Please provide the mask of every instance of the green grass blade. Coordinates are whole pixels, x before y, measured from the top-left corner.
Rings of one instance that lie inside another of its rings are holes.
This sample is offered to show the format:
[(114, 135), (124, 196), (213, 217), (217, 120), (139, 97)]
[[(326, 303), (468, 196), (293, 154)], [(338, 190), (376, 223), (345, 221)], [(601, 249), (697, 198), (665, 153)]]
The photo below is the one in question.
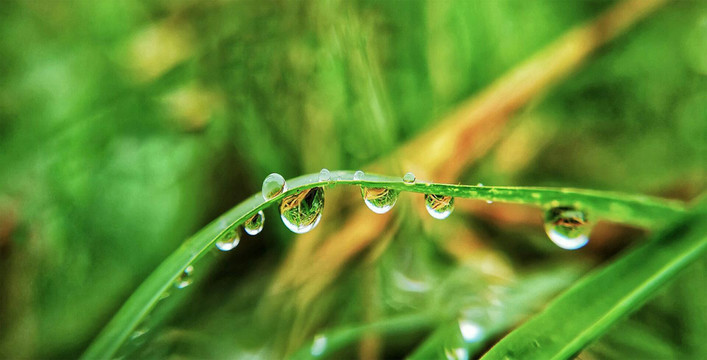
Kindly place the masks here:
[(382, 320), (374, 323), (334, 330), (327, 333), (321, 338), (317, 338), (290, 356), (290, 359), (295, 359), (299, 360), (310, 359), (327, 358), (338, 351), (354, 342), (358, 341), (367, 334), (388, 335), (413, 332), (434, 327), (444, 320), (451, 317), (449, 314), (434, 314), (424, 313), (420, 314), (404, 315), (389, 319)]
[(406, 358), (410, 360), (419, 360), (439, 358), (445, 354), (445, 350), (458, 349), (464, 349), (466, 354), (473, 358), (485, 348), (489, 341), (501, 335), (514, 325), (545, 303), (552, 297), (578, 279), (585, 269), (583, 265), (561, 263), (542, 271), (519, 279), (517, 283), (509, 288), (510, 292), (507, 297), (500, 299), (501, 305), (495, 305), (491, 303), (484, 304), (486, 313), (499, 306), (505, 310), (485, 319), (467, 318), (481, 326), (482, 331), (478, 339), (467, 341), (461, 336), (458, 315), (440, 326)]
[(285, 197), (306, 189), (323, 186), (328, 187), (339, 185), (360, 185), (421, 193), (431, 193), (456, 197), (540, 206), (571, 205), (578, 206), (591, 212), (596, 219), (605, 218), (616, 222), (649, 227), (665, 223), (684, 212), (684, 205), (679, 202), (663, 200), (649, 197), (587, 190), (456, 185), (429, 183), (418, 181), (413, 184), (405, 184), (401, 178), (366, 174), (362, 179), (354, 180), (354, 171), (331, 171), (330, 181), (319, 181), (319, 174), (309, 174), (288, 181), (288, 191), (266, 202), (259, 193), (248, 198), (212, 222), (186, 241), (159, 266), (135, 291), (84, 353), (83, 358), (88, 359), (110, 358), (155, 305), (163, 294), (171, 289), (173, 283), (183, 270), (203, 255), (232, 228), (240, 225), (257, 212), (278, 202)]
[(679, 271), (704, 254), (707, 249), (707, 222), (703, 221), (707, 213), (707, 207), (703, 205), (700, 209), (682, 219), (668, 229), (656, 235), (651, 241), (606, 267), (586, 277), (554, 301), (541, 313), (509, 334), (491, 349), (482, 359), (565, 359), (571, 357), (607, 330), (614, 322), (637, 308), (662, 285), (674, 277)]

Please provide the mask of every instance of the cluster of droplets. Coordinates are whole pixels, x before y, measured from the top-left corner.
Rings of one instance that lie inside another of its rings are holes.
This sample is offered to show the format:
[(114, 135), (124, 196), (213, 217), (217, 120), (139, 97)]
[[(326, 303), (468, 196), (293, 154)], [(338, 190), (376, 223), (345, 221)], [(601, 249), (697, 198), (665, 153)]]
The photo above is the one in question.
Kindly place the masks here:
[[(364, 202), (369, 209), (378, 214), (384, 214), (391, 210), (397, 202), (399, 191), (393, 189), (369, 187), (361, 186), (361, 192)], [(450, 196), (430, 194), (425, 194), (425, 203), (427, 211), (434, 219), (445, 219), (454, 211), (454, 198)], [(407, 185), (411, 185), (415, 184), (416, 178), (413, 173), (409, 172), (403, 176), (403, 183)], [(361, 180), (365, 174), (359, 170), (354, 173), (354, 180)]]
[(552, 207), (544, 213), (544, 228), (550, 240), (563, 249), (572, 250), (579, 249), (587, 244), (592, 227), (586, 212), (571, 206)]
[[(217, 248), (222, 251), (228, 251), (232, 250), (240, 243), (241, 235), (241, 227), (237, 226), (228, 230), (224, 234), (216, 243)], [(261, 232), (264, 226), (265, 218), (263, 211), (259, 211), (244, 222), (243, 227), (243, 231), (249, 235), (254, 236)]]

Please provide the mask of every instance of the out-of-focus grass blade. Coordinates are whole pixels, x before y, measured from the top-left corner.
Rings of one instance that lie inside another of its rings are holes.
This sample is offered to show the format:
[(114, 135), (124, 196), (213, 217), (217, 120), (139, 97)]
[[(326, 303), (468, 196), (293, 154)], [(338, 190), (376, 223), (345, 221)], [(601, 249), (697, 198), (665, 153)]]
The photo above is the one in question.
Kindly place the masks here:
[(479, 326), (478, 331), (473, 338), (469, 339), (464, 338), (460, 324), (461, 319), (455, 318), (439, 327), (409, 355), (408, 360), (420, 360), (444, 357), (446, 352), (454, 354), (464, 354), (472, 358), (483, 350), (489, 341), (504, 333), (510, 328), (545, 303), (553, 296), (565, 288), (582, 275), (584, 267), (579, 264), (564, 264), (564, 263), (520, 279), (515, 286), (510, 287), (510, 293), (504, 298), (498, 300), (501, 304), (486, 304), (487, 308), (483, 310), (488, 316), (480, 316), (479, 311), (474, 312), (479, 318), (467, 315), (466, 320)]
[(404, 183), (401, 178), (368, 174), (361, 179), (354, 179), (354, 171), (333, 171), (329, 181), (319, 181), (319, 174), (309, 174), (287, 181), (289, 190), (267, 201), (259, 193), (250, 197), (214, 221), (190, 238), (158, 267), (132, 295), (82, 356), (87, 359), (97, 359), (110, 358), (157, 303), (162, 295), (169, 290), (174, 282), (184, 269), (202, 256), (231, 229), (241, 224), (262, 209), (279, 202), (284, 198), (306, 189), (339, 185), (363, 185), (369, 187), (421, 193), (430, 193), (458, 197), (542, 206), (547, 206), (552, 203), (576, 205), (593, 212), (596, 218), (610, 218), (614, 221), (643, 226), (663, 222), (680, 214), (685, 210), (680, 202), (664, 200), (654, 198), (588, 190), (456, 185), (427, 183), (419, 181), (413, 184)]
[(707, 224), (704, 220), (707, 213), (707, 203), (703, 201), (699, 207), (667, 229), (655, 235), (653, 239), (610, 265), (586, 277), (554, 301), (542, 312), (504, 338), (485, 355), (482, 359), (565, 359), (571, 357), (608, 329), (614, 322), (637, 308), (662, 285), (674, 277), (679, 271), (704, 254), (707, 249)]

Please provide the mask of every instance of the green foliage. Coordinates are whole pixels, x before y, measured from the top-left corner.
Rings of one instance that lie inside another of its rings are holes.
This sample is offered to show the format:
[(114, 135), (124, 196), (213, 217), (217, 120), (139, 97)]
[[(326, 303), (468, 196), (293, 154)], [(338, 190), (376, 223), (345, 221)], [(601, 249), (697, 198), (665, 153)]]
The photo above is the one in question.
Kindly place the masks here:
[[(164, 299), (140, 322), (170, 278), (176, 278), (193, 256), (179, 247), (185, 239), (259, 189), (263, 178), (274, 170), (290, 177), (326, 168), (357, 169), (393, 153), (412, 138), (437, 139), (427, 129), (579, 23), (590, 21), (615, 1), (367, 1), (199, 1), (79, 0), (51, 1), (0, 0), (0, 358), (78, 358), (122, 307), (134, 311), (114, 339), (141, 334), (123, 332), (130, 328), (150, 330), (130, 341), (120, 352), (142, 358), (280, 358), (309, 346), (316, 334), (359, 329), (335, 355), (387, 358), (441, 353), (448, 341), (457, 341), (455, 310), (475, 304), (497, 314), (496, 300), (504, 304), (501, 325), (467, 350), (475, 357), (590, 268), (613, 262), (623, 248), (644, 241), (645, 231), (600, 222), (587, 247), (572, 253), (555, 248), (542, 231), (541, 214), (499, 205), (457, 203), (457, 211), (444, 222), (429, 221), (420, 203), (412, 208), (403, 194), (390, 221), (370, 230), (352, 227), (357, 216), (347, 199), (358, 192), (330, 191), (319, 233), (294, 238), (270, 208), (263, 233), (227, 255), (202, 252), (191, 286)], [(442, 164), (464, 170), (452, 183), (510, 185), (495, 195), (476, 190), (479, 199), (509, 198), (517, 187), (529, 186), (598, 189), (691, 201), (705, 191), (707, 62), (704, 0), (672, 1), (581, 61), (583, 65), (516, 112), (501, 114), (508, 124), (487, 130), (496, 117), (485, 118), (466, 138), (479, 151), (471, 157), (457, 153)], [(705, 359), (706, 314), (703, 263), (695, 264), (647, 304), (584, 350), (589, 357), (628, 358), (649, 354)], [(575, 193), (597, 207), (589, 216), (657, 230), (671, 223), (678, 206), (633, 196), (626, 207), (596, 200), (596, 193)], [(397, 319), (422, 319), (442, 308), (450, 317), (396, 329)], [(160, 281), (145, 279), (173, 253), (182, 254)], [(329, 255), (308, 263), (310, 271), (289, 267), (301, 253)], [(402, 168), (395, 158), (376, 171), (393, 174), (427, 169)], [(573, 200), (572, 196), (538, 189), (544, 200)], [(337, 242), (322, 236), (335, 228), (348, 233)], [(339, 251), (341, 242), (357, 244), (356, 252)], [(522, 291), (537, 282), (547, 291)], [(536, 201), (523, 195), (512, 202)], [(383, 335), (369, 334), (368, 325)], [(358, 242), (365, 234), (374, 240)]]
[(586, 277), (548, 305), (545, 310), (504, 338), (485, 355), (482, 359), (500, 359), (521, 357), (525, 359), (565, 359), (574, 355), (603, 333), (617, 320), (636, 309), (653, 293), (662, 285), (673, 278), (680, 271), (702, 256), (707, 250), (707, 224), (702, 220), (707, 214), (707, 205), (700, 208), (660, 233), (644, 245), (597, 272)]

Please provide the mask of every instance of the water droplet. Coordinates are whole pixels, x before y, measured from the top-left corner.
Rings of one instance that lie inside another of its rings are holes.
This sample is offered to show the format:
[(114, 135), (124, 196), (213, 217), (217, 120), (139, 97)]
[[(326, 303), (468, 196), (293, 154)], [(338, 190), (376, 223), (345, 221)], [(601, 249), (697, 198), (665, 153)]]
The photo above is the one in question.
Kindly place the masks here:
[(470, 343), (477, 342), (481, 340), (483, 336), (483, 328), (478, 324), (472, 321), (465, 319), (460, 319), (458, 322), (460, 331), (465, 342)]
[(403, 176), (403, 182), (406, 184), (410, 185), (415, 183), (416, 179), (415, 175), (413, 173), (409, 172)]
[(229, 251), (236, 247), (240, 241), (240, 236), (237, 226), (232, 229), (228, 230), (224, 236), (216, 242), (216, 246), (219, 250), (224, 251)]
[(192, 275), (194, 268), (191, 264), (184, 269), (182, 273), (177, 279), (175, 282), (175, 287), (179, 288), (177, 289), (182, 289), (188, 286), (192, 283), (193, 279), (192, 280)]
[(439, 195), (429, 194), (425, 194), (425, 205), (428, 212), (433, 218), (438, 219), (445, 219), (453, 212), (454, 208), (454, 198), (450, 196)]
[(361, 193), (365, 203), (369, 209), (378, 214), (382, 214), (388, 212), (395, 204), (397, 200), (399, 192), (398, 191), (384, 188), (373, 188), (361, 187)]
[(263, 211), (259, 211), (258, 213), (252, 216), (252, 217), (245, 221), (244, 226), (244, 231), (251, 236), (256, 235), (261, 232), (264, 226), (265, 217)]
[(272, 173), (267, 176), (263, 182), (262, 189), (262, 195), (265, 201), (272, 199), (283, 192), (287, 191), (287, 187), (285, 179), (281, 175), (276, 173)]
[(477, 185), (475, 186), (481, 187), (485, 186), (482, 184), (484, 183), (477, 183)]
[(330, 172), (328, 169), (324, 168), (320, 171), (318, 178), (318, 179), (320, 182), (329, 181), (330, 179)]
[(457, 348), (444, 348), (445, 356), (448, 360), (465, 360), (469, 359), (469, 354), (467, 349), (463, 347), (459, 347)]
[(488, 204), (492, 204), (494, 202), (491, 200), (486, 200), (487, 205)]
[(281, 218), (284, 224), (292, 231), (299, 234), (305, 233), (316, 227), (321, 219), (324, 202), (324, 190), (320, 187), (304, 190), (296, 194), (287, 197), (281, 202), (280, 207)]
[(362, 180), (364, 176), (365, 175), (363, 171), (359, 170), (358, 170), (354, 173), (353, 178), (353, 180), (358, 181), (358, 180)]
[(545, 213), (544, 224), (545, 230), (550, 239), (557, 245), (563, 249), (572, 250), (580, 248), (587, 244), (591, 230), (591, 226), (588, 221), (586, 213), (573, 207), (553, 207)]
[(327, 344), (327, 340), (326, 336), (322, 335), (316, 335), (313, 340), (310, 352), (312, 356), (319, 356), (323, 354), (325, 352)]

